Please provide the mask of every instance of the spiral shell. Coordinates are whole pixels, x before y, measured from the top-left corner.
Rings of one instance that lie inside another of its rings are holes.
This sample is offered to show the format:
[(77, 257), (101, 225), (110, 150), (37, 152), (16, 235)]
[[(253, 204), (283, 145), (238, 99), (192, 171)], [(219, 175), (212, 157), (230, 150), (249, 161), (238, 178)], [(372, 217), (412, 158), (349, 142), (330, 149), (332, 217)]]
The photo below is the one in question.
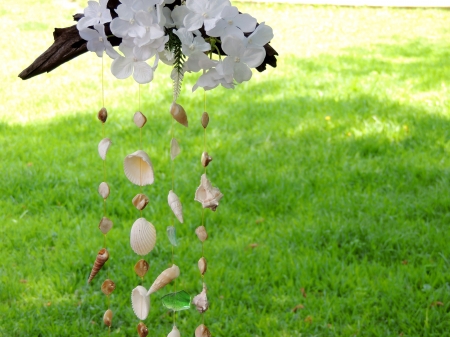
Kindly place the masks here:
[(124, 164), (124, 172), (129, 181), (136, 185), (140, 186), (144, 186), (153, 184), (154, 180), (154, 176), (153, 167), (149, 157), (144, 151), (139, 150), (125, 157)]
[(201, 162), (203, 167), (207, 167), (209, 163), (213, 160), (208, 154), (208, 152), (203, 152), (201, 158)]
[(103, 320), (105, 325), (109, 327), (111, 327), (112, 323), (112, 319), (113, 315), (112, 311), (109, 309), (104, 313)]
[(211, 182), (207, 178), (205, 173), (201, 177), (201, 182), (195, 193), (195, 201), (198, 201), (202, 203), (203, 208), (209, 208), (213, 211), (215, 211), (223, 195), (218, 188), (212, 186)]
[(102, 123), (105, 123), (107, 119), (107, 115), (108, 116), (106, 108), (102, 107), (99, 111), (97, 117)]
[(132, 200), (133, 205), (139, 210), (143, 210), (147, 205), (149, 203), (149, 199), (145, 194), (139, 193), (141, 194), (137, 194)]
[(144, 323), (142, 322), (140, 322), (137, 327), (137, 330), (139, 337), (147, 337), (148, 333), (148, 329)]
[(137, 286), (137, 287), (133, 289), (131, 296), (132, 306), (132, 308), (137, 317), (141, 320), (145, 320), (147, 318), (150, 308), (150, 298), (147, 294), (146, 296), (147, 291), (144, 287), (140, 286)]
[(131, 229), (130, 238), (130, 243), (131, 247), (136, 254), (143, 256), (148, 254), (154, 248), (156, 241), (156, 230), (154, 226), (144, 218), (138, 218), (134, 223)]
[(206, 241), (208, 237), (208, 235), (204, 226), (200, 226), (196, 228), (195, 232), (199, 240), (202, 242)]
[(107, 234), (111, 229), (113, 226), (113, 222), (109, 219), (107, 217), (103, 217), (98, 226), (98, 227), (103, 234)]
[(209, 121), (209, 116), (207, 112), (203, 112), (201, 119), (201, 123), (204, 129), (205, 128), (206, 130), (207, 125), (208, 127)]
[(174, 119), (178, 122), (186, 127), (188, 127), (188, 121), (186, 113), (183, 107), (175, 102), (173, 102), (170, 109), (170, 112)]
[(177, 195), (171, 190), (169, 192), (168, 199), (168, 203), (173, 212), (177, 218), (182, 224), (183, 222), (183, 216), (182, 205)]
[(172, 267), (169, 268), (163, 271), (155, 280), (147, 293), (147, 295), (149, 295), (157, 291), (165, 286), (171, 282), (176, 278), (179, 276), (180, 272), (179, 267), (173, 264)]
[(138, 111), (134, 114), (133, 119), (133, 120), (135, 124), (138, 128), (141, 128), (146, 124), (147, 120), (147, 119), (144, 114), (143, 114), (139, 111)]
[(176, 139), (172, 137), (170, 150), (171, 160), (174, 160), (180, 153), (180, 148), (178, 143)]
[(174, 325), (171, 332), (166, 336), (168, 337), (180, 337), (180, 333), (177, 327)]
[(140, 277), (144, 277), (147, 272), (148, 272), (149, 268), (149, 264), (143, 259), (140, 259), (136, 264), (134, 268), (136, 274)]
[(198, 262), (198, 268), (201, 274), (204, 275), (207, 269), (207, 262), (205, 257), (201, 257)]
[(203, 284), (203, 288), (202, 292), (193, 298), (192, 302), (196, 307), (196, 308), (199, 313), (203, 313), (207, 311), (209, 307), (209, 303), (207, 299), (207, 289), (205, 284)]
[(202, 324), (198, 326), (195, 331), (195, 337), (211, 337), (211, 334), (208, 328), (203, 324)]
[(107, 250), (104, 248), (102, 248), (98, 253), (89, 277), (88, 282), (89, 284), (91, 281), (96, 275), (109, 258), (109, 254)]
[(105, 182), (101, 182), (98, 188), (98, 192), (101, 196), (103, 199), (107, 199), (110, 193), (110, 189), (108, 184)]
[(105, 138), (101, 140), (98, 145), (98, 152), (100, 157), (104, 160), (106, 159), (106, 155), (112, 143), (110, 139), (109, 138)]
[(101, 290), (104, 294), (108, 296), (109, 295), (115, 290), (115, 284), (112, 280), (108, 279), (107, 279), (102, 283), (101, 288)]

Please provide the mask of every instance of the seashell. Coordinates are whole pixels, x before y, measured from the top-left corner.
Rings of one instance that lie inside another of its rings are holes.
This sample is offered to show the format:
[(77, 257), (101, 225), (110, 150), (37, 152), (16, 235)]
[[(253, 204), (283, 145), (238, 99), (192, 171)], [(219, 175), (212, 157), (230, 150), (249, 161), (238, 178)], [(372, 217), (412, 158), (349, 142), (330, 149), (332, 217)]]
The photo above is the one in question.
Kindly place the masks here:
[(209, 121), (209, 116), (207, 112), (203, 112), (201, 119), (201, 123), (204, 129), (205, 128), (206, 130), (207, 125), (208, 127)]
[(183, 107), (175, 102), (173, 102), (170, 109), (170, 112), (174, 119), (178, 122), (186, 127), (188, 127), (188, 121), (186, 113)]
[(150, 308), (150, 298), (147, 294), (146, 296), (147, 291), (144, 287), (140, 286), (137, 286), (137, 287), (133, 289), (131, 296), (132, 306), (133, 310), (136, 315), (140, 320), (144, 320), (147, 318)]
[(208, 237), (208, 235), (204, 226), (200, 226), (196, 228), (195, 232), (199, 240), (202, 242), (206, 241)]
[(149, 268), (149, 264), (143, 259), (142, 259), (138, 261), (135, 266), (134, 269), (136, 273), (139, 277), (144, 277), (147, 272), (148, 272)]
[(142, 322), (140, 322), (137, 327), (137, 330), (139, 337), (147, 337), (148, 333), (148, 329), (144, 323)]
[(105, 182), (101, 182), (98, 188), (98, 192), (102, 197), (103, 199), (107, 199), (110, 193), (110, 189), (108, 184)]
[(113, 222), (109, 219), (107, 217), (103, 217), (98, 226), (98, 227), (103, 234), (107, 234), (111, 229), (113, 226)]
[(213, 187), (210, 181), (207, 178), (205, 173), (201, 177), (201, 182), (195, 193), (195, 197), (194, 200), (202, 203), (203, 208), (209, 208), (213, 211), (215, 211), (223, 195), (217, 187)]
[(207, 152), (203, 152), (201, 158), (201, 162), (203, 167), (207, 167), (209, 163), (213, 160), (212, 157), (209, 156)]
[(138, 111), (134, 114), (133, 119), (133, 120), (135, 124), (138, 128), (142, 128), (146, 123), (147, 122), (147, 118), (139, 111)]
[(176, 139), (174, 138), (172, 138), (171, 142), (171, 146), (170, 150), (171, 160), (174, 160), (180, 153), (180, 148), (178, 143)]
[(109, 258), (109, 254), (107, 250), (104, 248), (102, 248), (98, 253), (89, 277), (88, 282), (89, 284), (91, 281), (96, 275)]
[(201, 274), (204, 275), (207, 269), (207, 262), (205, 258), (206, 257), (201, 257), (198, 262), (198, 268)]
[(195, 337), (211, 337), (211, 334), (208, 328), (203, 324), (202, 324), (198, 326), (195, 331)]
[(109, 327), (111, 327), (112, 323), (112, 319), (113, 315), (112, 311), (109, 309), (104, 313), (103, 320), (105, 325)]
[(134, 184), (140, 186), (151, 185), (154, 181), (154, 174), (152, 164), (148, 155), (142, 150), (139, 150), (125, 157), (124, 164), (124, 171), (127, 178)]
[(174, 264), (169, 268), (163, 271), (155, 280), (147, 293), (147, 295), (149, 295), (164, 287), (166, 285), (173, 281), (173, 280), (179, 276), (180, 272), (179, 267)]
[(192, 302), (196, 307), (196, 308), (199, 313), (203, 313), (207, 311), (209, 307), (209, 303), (207, 299), (207, 288), (205, 284), (203, 284), (203, 288), (202, 292), (193, 298)]
[(174, 325), (171, 332), (166, 336), (168, 337), (180, 337), (180, 333), (177, 327)]
[(149, 198), (144, 194), (140, 194), (142, 193), (138, 194), (132, 199), (132, 201), (133, 205), (139, 210), (143, 210), (147, 205), (149, 202)]
[(97, 116), (99, 120), (103, 123), (105, 123), (107, 119), (107, 112), (106, 108), (102, 107), (99, 111)]
[(131, 247), (135, 253), (142, 256), (147, 254), (154, 248), (156, 241), (156, 230), (154, 226), (144, 218), (138, 218), (134, 223), (131, 229), (130, 238), (130, 243)]
[(102, 283), (101, 288), (101, 290), (104, 294), (108, 296), (109, 295), (115, 290), (115, 284), (112, 280), (108, 279), (107, 279)]
[(168, 203), (173, 212), (177, 218), (182, 224), (183, 222), (182, 205), (177, 195), (171, 190), (169, 192), (168, 199)]
[(108, 150), (112, 143), (110, 139), (109, 138), (105, 138), (101, 140), (98, 145), (98, 152), (100, 157), (104, 160), (106, 159), (106, 155), (108, 151)]

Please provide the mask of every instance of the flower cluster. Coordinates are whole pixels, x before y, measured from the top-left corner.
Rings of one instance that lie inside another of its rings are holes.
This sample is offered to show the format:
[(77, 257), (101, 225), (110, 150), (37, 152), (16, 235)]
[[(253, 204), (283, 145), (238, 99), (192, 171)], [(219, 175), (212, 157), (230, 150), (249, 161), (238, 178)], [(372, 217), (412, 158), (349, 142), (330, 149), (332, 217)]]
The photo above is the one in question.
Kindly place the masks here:
[[(266, 55), (264, 47), (273, 37), (272, 28), (262, 23), (258, 25), (256, 19), (248, 14), (241, 14), (236, 7), (232, 6), (229, 0), (188, 0), (174, 7), (174, 0), (120, 0), (120, 4), (115, 10), (118, 16), (113, 19), (107, 6), (108, 0), (99, 0), (100, 2), (88, 1), (88, 6), (84, 11), (84, 17), (79, 20), (77, 26), (80, 36), (87, 41), (87, 48), (101, 57), (105, 51), (107, 55), (114, 59), (111, 68), (113, 75), (120, 79), (128, 78), (131, 74), (138, 83), (147, 83), (151, 81), (160, 60), (173, 67), (172, 78), (179, 88), (185, 72), (203, 72), (193, 87), (193, 91), (200, 87), (209, 90), (221, 85), (227, 88), (234, 88), (234, 84), (248, 81), (252, 76), (251, 68), (256, 68), (263, 62)], [(113, 36), (121, 38), (121, 42), (118, 48), (121, 54), (117, 52), (108, 40), (110, 36), (106, 36), (104, 24), (108, 23)], [(219, 55), (218, 59), (213, 59), (213, 53)]]

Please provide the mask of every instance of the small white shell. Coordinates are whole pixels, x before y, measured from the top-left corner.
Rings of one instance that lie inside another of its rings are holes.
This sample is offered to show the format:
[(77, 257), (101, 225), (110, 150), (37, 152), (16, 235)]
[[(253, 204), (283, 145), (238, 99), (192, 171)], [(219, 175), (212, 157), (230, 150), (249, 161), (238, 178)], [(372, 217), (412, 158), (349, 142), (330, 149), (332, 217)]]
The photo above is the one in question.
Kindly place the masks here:
[(147, 293), (147, 295), (149, 295), (164, 287), (166, 285), (173, 281), (173, 280), (179, 276), (180, 272), (179, 267), (173, 264), (172, 267), (169, 268), (163, 271), (155, 280)]
[(166, 336), (169, 337), (180, 337), (180, 333), (177, 327), (174, 324), (172, 331)]
[(143, 256), (149, 253), (154, 248), (156, 241), (156, 230), (154, 226), (144, 218), (138, 218), (134, 223), (131, 229), (130, 238), (130, 243), (131, 247), (136, 254)]
[(153, 167), (149, 157), (144, 151), (139, 150), (125, 157), (124, 164), (124, 171), (127, 178), (134, 184), (140, 186), (151, 185), (154, 181), (154, 176)]
[(208, 237), (208, 235), (204, 226), (200, 226), (196, 228), (195, 232), (199, 240), (202, 242), (206, 241)]
[(132, 200), (133, 205), (139, 210), (143, 210), (147, 205), (149, 202), (149, 198), (144, 194), (137, 194)]
[(203, 324), (202, 324), (198, 326), (195, 331), (195, 337), (211, 337), (211, 334), (208, 328)]
[(134, 114), (133, 119), (133, 120), (135, 124), (138, 128), (141, 128), (146, 124), (147, 120), (147, 119), (144, 114), (143, 114), (139, 111), (138, 111)]
[(176, 139), (174, 138), (172, 138), (171, 142), (171, 146), (170, 150), (171, 160), (174, 160), (180, 153), (180, 148), (178, 143)]
[(101, 182), (98, 188), (98, 192), (102, 197), (103, 199), (107, 199), (110, 193), (110, 189), (108, 184), (105, 182)]
[(109, 138), (105, 138), (101, 140), (98, 145), (98, 152), (100, 157), (104, 160), (106, 159), (106, 155), (108, 151), (108, 150), (112, 143), (110, 139)]
[(144, 287), (140, 286), (137, 286), (137, 287), (133, 289), (131, 296), (132, 306), (133, 310), (136, 315), (140, 320), (144, 320), (147, 318), (150, 308), (150, 297), (146, 295), (147, 291)]
[(170, 109), (170, 112), (174, 119), (178, 122), (186, 127), (188, 127), (188, 121), (186, 113), (183, 107), (175, 102), (173, 102)]
[(213, 211), (215, 211), (223, 195), (217, 187), (213, 187), (210, 181), (207, 178), (205, 173), (201, 177), (201, 182), (195, 193), (195, 201), (198, 201), (202, 203), (203, 208), (209, 208)]
[(177, 218), (182, 224), (183, 222), (183, 218), (182, 205), (177, 195), (171, 190), (169, 192), (168, 199), (168, 203), (173, 212)]
[(193, 298), (192, 302), (196, 307), (196, 308), (199, 313), (203, 313), (207, 311), (209, 307), (209, 303), (207, 299), (207, 289), (205, 284), (203, 284), (203, 288), (202, 292)]
[(103, 217), (98, 226), (98, 227), (103, 234), (107, 234), (111, 229), (113, 226), (113, 222), (109, 219), (107, 217)]
[(205, 258), (206, 257), (201, 257), (198, 262), (198, 268), (201, 274), (204, 275), (207, 269), (207, 262)]

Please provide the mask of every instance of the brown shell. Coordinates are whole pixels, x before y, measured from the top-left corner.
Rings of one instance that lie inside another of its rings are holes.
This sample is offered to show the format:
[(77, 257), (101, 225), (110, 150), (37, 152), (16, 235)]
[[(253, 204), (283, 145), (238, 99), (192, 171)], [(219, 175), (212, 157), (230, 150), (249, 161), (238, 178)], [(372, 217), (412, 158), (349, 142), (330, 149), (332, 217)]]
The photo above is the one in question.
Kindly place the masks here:
[(211, 334), (208, 328), (203, 324), (202, 324), (198, 326), (195, 331), (195, 337), (211, 337)]
[(216, 210), (223, 195), (217, 187), (213, 187), (211, 183), (207, 177), (205, 173), (201, 177), (201, 182), (195, 193), (195, 197), (194, 200), (202, 203), (203, 208), (209, 208), (213, 211)]
[(137, 194), (132, 200), (133, 205), (139, 210), (143, 210), (147, 205), (149, 203), (149, 199), (145, 194), (139, 193), (141, 194)]
[(100, 222), (98, 226), (98, 227), (103, 234), (107, 234), (111, 229), (113, 226), (113, 222), (109, 219), (107, 217), (103, 217)]
[(137, 330), (139, 337), (147, 337), (148, 333), (148, 329), (144, 323), (142, 322), (140, 322), (137, 327)]
[(185, 126), (186, 127), (188, 127), (188, 121), (186, 113), (183, 107), (175, 102), (173, 102), (170, 109), (170, 112), (174, 119), (179, 123)]
[(201, 162), (203, 167), (207, 167), (209, 163), (213, 160), (213, 158), (209, 156), (207, 152), (203, 152), (201, 158)]
[(104, 313), (103, 320), (105, 325), (109, 327), (111, 327), (112, 323), (112, 319), (113, 315), (112, 311), (109, 309)]
[(91, 281), (96, 275), (109, 258), (109, 254), (107, 250), (104, 248), (102, 248), (98, 253), (89, 277), (88, 282), (89, 284)]
[(207, 125), (208, 127), (209, 121), (209, 116), (207, 112), (203, 112), (201, 119), (201, 123), (204, 129), (205, 128), (206, 130)]
[(143, 259), (140, 259), (136, 264), (134, 268), (136, 274), (140, 277), (144, 277), (147, 272), (148, 272), (149, 268), (149, 264)]
[(99, 120), (103, 123), (105, 123), (107, 119), (107, 114), (108, 116), (106, 108), (102, 107), (99, 111), (97, 116)]
[(198, 268), (201, 274), (204, 275), (207, 270), (207, 262), (205, 257), (201, 257), (198, 262)]
[(108, 296), (109, 295), (115, 290), (115, 284), (112, 280), (108, 279), (107, 279), (102, 283), (101, 288), (101, 290), (104, 294)]
[(196, 228), (195, 232), (199, 240), (202, 242), (206, 241), (208, 237), (208, 235), (204, 226), (200, 226)]
[(146, 124), (147, 120), (147, 119), (144, 114), (143, 114), (139, 111), (138, 111), (134, 114), (133, 119), (133, 120), (135, 124), (138, 128), (141, 128)]

